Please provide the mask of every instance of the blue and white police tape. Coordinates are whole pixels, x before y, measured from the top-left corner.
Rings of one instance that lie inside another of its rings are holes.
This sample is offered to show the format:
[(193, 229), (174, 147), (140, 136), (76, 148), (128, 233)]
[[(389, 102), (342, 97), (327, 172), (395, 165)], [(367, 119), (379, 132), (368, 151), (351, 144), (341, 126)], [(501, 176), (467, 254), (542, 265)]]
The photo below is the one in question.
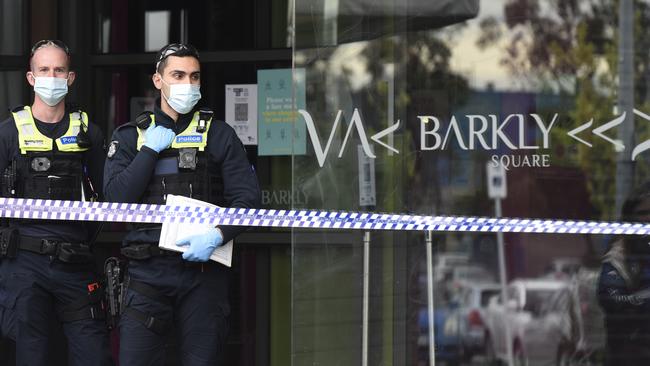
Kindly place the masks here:
[(4, 198), (0, 197), (0, 216), (5, 218), (143, 223), (202, 223), (216, 225), (299, 228), (379, 230), (446, 231), (481, 232), (552, 233), (581, 234), (609, 234), (646, 235), (650, 234), (650, 224), (609, 222), (509, 218), (495, 218), (448, 216), (435, 216), (349, 212), (337, 212), (313, 210), (288, 210), (202, 207), (123, 203), (66, 201), (32, 199)]

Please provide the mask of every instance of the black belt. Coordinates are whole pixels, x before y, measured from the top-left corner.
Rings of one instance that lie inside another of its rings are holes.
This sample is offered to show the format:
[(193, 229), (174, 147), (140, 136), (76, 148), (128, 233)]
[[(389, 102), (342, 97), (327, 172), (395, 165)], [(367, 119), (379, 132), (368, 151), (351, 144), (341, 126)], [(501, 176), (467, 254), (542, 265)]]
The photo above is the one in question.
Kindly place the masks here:
[[(159, 248), (155, 243), (131, 243), (121, 248), (121, 254), (131, 260), (144, 260), (155, 257), (171, 257), (182, 258), (182, 253), (180, 252), (172, 251)], [(217, 263), (210, 261), (204, 262), (182, 261), (186, 267), (191, 267), (200, 268), (201, 272), (203, 272), (205, 267), (210, 266)]]
[(130, 259), (143, 260), (158, 256), (180, 256), (182, 253), (166, 250), (160, 249), (156, 244), (148, 243), (132, 243), (127, 246), (121, 248), (121, 254)]
[(36, 237), (21, 236), (18, 242), (18, 248), (40, 254), (53, 255), (57, 254), (62, 246), (68, 246), (73, 247), (90, 252), (89, 246), (81, 243), (72, 243), (54, 240), (36, 238)]
[(18, 243), (18, 249), (24, 250), (43, 255), (55, 256), (60, 260), (67, 263), (87, 263), (93, 261), (93, 257), (89, 245), (82, 243), (73, 243), (61, 241), (24, 236), (20, 236)]

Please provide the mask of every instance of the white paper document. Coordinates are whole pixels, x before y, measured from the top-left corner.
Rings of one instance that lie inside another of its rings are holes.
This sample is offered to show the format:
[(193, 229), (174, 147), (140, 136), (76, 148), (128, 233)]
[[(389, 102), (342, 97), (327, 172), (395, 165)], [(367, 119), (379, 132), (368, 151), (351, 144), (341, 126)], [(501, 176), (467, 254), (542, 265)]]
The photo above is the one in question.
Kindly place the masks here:
[[(180, 252), (185, 252), (190, 246), (180, 246), (176, 245), (176, 241), (189, 235), (203, 233), (213, 227), (209, 224), (163, 223), (159, 243), (159, 247), (163, 249)], [(220, 246), (214, 250), (210, 258), (212, 260), (227, 266), (231, 268), (233, 245), (233, 241), (232, 240)], [(168, 194), (166, 204), (172, 206), (181, 206), (218, 207), (218, 206), (202, 201), (182, 196)]]

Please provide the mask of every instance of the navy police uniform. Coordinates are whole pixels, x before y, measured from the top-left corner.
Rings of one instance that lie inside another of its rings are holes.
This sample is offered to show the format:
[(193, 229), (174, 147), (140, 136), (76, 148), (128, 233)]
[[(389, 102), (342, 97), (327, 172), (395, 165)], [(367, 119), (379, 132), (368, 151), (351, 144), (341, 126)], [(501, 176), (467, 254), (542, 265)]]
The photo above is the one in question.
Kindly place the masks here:
[[(255, 208), (260, 205), (260, 192), (256, 175), (248, 160), (245, 149), (233, 129), (224, 122), (212, 120), (212, 112), (208, 110), (195, 110), (179, 117), (176, 123), (159, 108), (159, 99), (153, 113), (147, 112), (140, 116), (137, 123), (128, 123), (115, 130), (108, 150), (105, 172), (104, 192), (108, 201), (120, 202), (164, 204), (167, 194), (181, 195), (227, 207)], [(177, 332), (184, 365), (214, 365), (218, 363), (227, 334), (229, 309), (228, 292), (229, 268), (215, 262), (196, 263), (183, 260), (179, 253), (160, 250), (157, 246), (162, 226), (148, 224), (136, 226), (124, 239), (122, 253), (129, 258), (127, 286), (123, 314), (120, 320), (120, 363), (127, 365), (163, 364), (166, 335), (173, 327)], [(144, 129), (152, 123), (172, 129), (176, 134), (171, 147), (158, 153), (144, 145)], [(230, 226), (222, 226), (223, 242), (227, 242), (246, 228)]]
[[(47, 365), (52, 361), (46, 351), (51, 340), (53, 319), (59, 321), (68, 340), (69, 365), (112, 365), (108, 344), (108, 334), (99, 303), (101, 296), (94, 270), (94, 261), (89, 243), (96, 233), (97, 225), (88, 223), (64, 221), (22, 220), (5, 220), (0, 236), (0, 330), (2, 334), (16, 340), (16, 356), (18, 365)], [(0, 172), (4, 172), (1, 180), (2, 196), (44, 199), (81, 200), (97, 199), (102, 184), (105, 149), (103, 135), (97, 126), (89, 122), (86, 113), (68, 106), (62, 120), (56, 123), (45, 123), (34, 119), (29, 106), (12, 109), (12, 117), (0, 123)]]

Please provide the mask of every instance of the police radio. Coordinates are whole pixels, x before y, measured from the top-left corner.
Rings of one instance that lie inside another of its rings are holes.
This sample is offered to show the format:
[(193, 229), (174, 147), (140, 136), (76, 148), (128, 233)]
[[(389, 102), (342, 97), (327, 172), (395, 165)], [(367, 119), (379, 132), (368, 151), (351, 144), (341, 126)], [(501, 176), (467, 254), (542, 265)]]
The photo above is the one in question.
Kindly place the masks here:
[(12, 160), (9, 164), (4, 171), (2, 175), (2, 184), (0, 192), (3, 197), (17, 197), (16, 190), (17, 168), (17, 164), (15, 160)]
[(198, 125), (196, 129), (196, 132), (200, 133), (204, 133), (207, 129), (207, 122), (211, 119), (213, 115), (213, 111), (209, 109), (205, 108), (201, 108), (200, 110), (199, 108), (199, 116)]
[(136, 118), (135, 122), (137, 127), (140, 129), (145, 130), (149, 127), (152, 122), (152, 120), (151, 116), (152, 112), (148, 111), (143, 111), (143, 112), (139, 114)]
[(89, 148), (92, 146), (92, 142), (87, 132), (87, 121), (84, 121), (84, 116), (83, 112), (80, 110), (78, 111), (80, 122), (81, 120), (79, 131), (77, 135), (77, 145), (82, 148)]

